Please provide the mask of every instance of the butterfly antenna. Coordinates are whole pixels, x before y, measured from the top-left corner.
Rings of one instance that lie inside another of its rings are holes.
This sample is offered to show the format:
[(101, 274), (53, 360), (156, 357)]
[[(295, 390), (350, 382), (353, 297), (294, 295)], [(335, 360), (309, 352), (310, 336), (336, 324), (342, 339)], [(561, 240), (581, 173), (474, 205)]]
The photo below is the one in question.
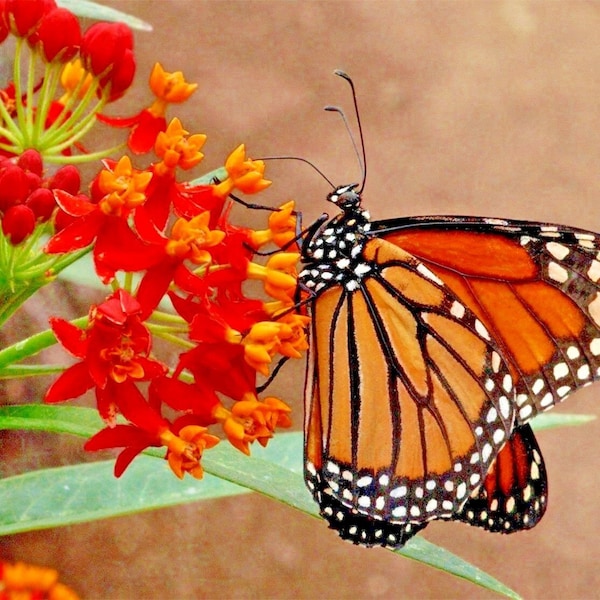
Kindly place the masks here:
[(315, 164), (308, 160), (301, 157), (293, 156), (270, 156), (266, 157), (262, 157), (259, 159), (264, 161), (283, 160), (294, 160), (302, 162), (307, 164), (315, 171), (329, 184), (332, 189), (335, 189), (335, 185), (333, 183)]
[(354, 149), (358, 159), (362, 174), (362, 182), (360, 187), (358, 193), (362, 192), (365, 186), (367, 170), (366, 153), (362, 127), (354, 83), (348, 74), (341, 70), (337, 69), (333, 73), (342, 78), (348, 82), (351, 88), (356, 118), (358, 126), (361, 148), (359, 152), (356, 142), (355, 137), (353, 136), (346, 117), (344, 113), (340, 108), (333, 106), (326, 106), (325, 110), (338, 112), (342, 118), (352, 142)]

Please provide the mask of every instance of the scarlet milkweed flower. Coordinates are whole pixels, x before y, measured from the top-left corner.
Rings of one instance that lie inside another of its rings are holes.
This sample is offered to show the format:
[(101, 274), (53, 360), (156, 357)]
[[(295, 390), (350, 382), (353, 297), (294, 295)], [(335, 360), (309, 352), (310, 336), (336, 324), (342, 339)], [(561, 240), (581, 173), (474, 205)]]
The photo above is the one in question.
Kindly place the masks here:
[[(5, 29), (0, 28), (0, 42), (9, 31), (17, 37), (13, 71), (13, 80), (0, 96), (0, 150), (5, 156), (18, 156), (29, 147), (38, 150), (46, 161), (64, 163), (67, 156), (74, 162), (73, 152), (79, 152), (77, 162), (95, 160), (110, 153), (112, 149), (86, 155), (81, 144), (82, 139), (96, 122), (96, 117), (106, 105), (122, 96), (131, 85), (135, 71), (132, 33), (126, 25), (114, 23), (97, 23), (82, 34), (76, 16), (51, 0), (10, 1), (3, 6), (1, 21)], [(34, 73), (36, 65), (40, 60), (45, 63), (44, 75), (35, 85), (21, 79), (21, 73)], [(54, 98), (59, 80), (67, 91), (59, 99)]]
[(263, 177), (265, 169), (264, 161), (258, 160), (254, 160), (246, 158), (245, 144), (240, 144), (229, 156), (224, 164), (228, 175), (227, 179), (215, 186), (215, 193), (223, 197), (227, 196), (235, 189), (247, 194), (252, 194), (260, 192), (270, 186), (271, 182)]
[(12, 563), (0, 561), (0, 599), (5, 600), (78, 600), (79, 596), (70, 588), (57, 580), (59, 575), (56, 570), (20, 562)]
[(169, 104), (186, 102), (198, 86), (194, 83), (188, 83), (181, 71), (167, 72), (160, 63), (155, 63), (149, 79), (149, 86), (156, 98), (151, 105), (132, 117), (112, 117), (105, 115), (99, 115), (100, 120), (114, 127), (132, 128), (128, 141), (128, 146), (134, 153), (141, 154), (145, 153), (152, 149), (159, 133), (165, 131), (167, 124), (165, 116)]
[(90, 308), (88, 329), (84, 331), (62, 319), (51, 318), (51, 327), (59, 342), (73, 355), (81, 361), (66, 369), (50, 387), (45, 396), (45, 401), (49, 403), (61, 402), (79, 396), (89, 389), (95, 388), (99, 412), (105, 420), (112, 422), (116, 413), (130, 406), (135, 382), (151, 380), (166, 373), (166, 366), (151, 357), (151, 334), (140, 318), (141, 305), (124, 290), (118, 290), (101, 304)]

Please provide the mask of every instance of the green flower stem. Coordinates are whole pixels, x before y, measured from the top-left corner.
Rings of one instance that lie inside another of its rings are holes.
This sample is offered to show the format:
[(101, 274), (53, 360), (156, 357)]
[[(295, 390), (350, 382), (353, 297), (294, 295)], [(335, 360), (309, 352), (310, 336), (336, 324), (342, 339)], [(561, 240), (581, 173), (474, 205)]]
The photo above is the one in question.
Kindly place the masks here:
[[(83, 114), (87, 106), (95, 95), (97, 86), (90, 85), (83, 97), (80, 99), (80, 94), (85, 78), (81, 78), (69, 95), (65, 104), (61, 112), (50, 126), (44, 130), (44, 142), (51, 144), (57, 139), (61, 139), (63, 130), (71, 128), (77, 121), (79, 116)], [(73, 111), (73, 108), (76, 102), (78, 104)]]
[[(48, 329), (49, 330), (36, 334), (5, 348), (0, 351), (0, 370), (4, 370), (8, 366), (34, 355), (46, 348), (51, 346), (57, 342), (56, 338), (52, 330)], [(88, 321), (88, 315), (76, 319), (69, 322), (78, 327), (85, 327)]]
[(177, 325), (187, 326), (186, 321), (180, 316), (176, 314), (173, 314), (160, 311), (154, 311), (151, 316), (152, 320), (164, 323), (171, 323)]
[(70, 365), (53, 365), (43, 364), (41, 365), (8, 365), (4, 368), (0, 368), (0, 379), (9, 379), (24, 378), (36, 376), (52, 375), (60, 373), (67, 369)]
[(126, 142), (101, 151), (78, 155), (67, 156), (59, 154), (44, 156), (45, 162), (56, 164), (82, 164), (104, 159), (109, 156), (113, 156), (117, 153), (121, 153), (126, 150), (127, 146)]
[[(58, 147), (57, 142), (64, 140), (65, 132), (77, 132), (83, 125), (80, 123), (87, 123), (91, 117), (92, 126), (96, 121), (96, 113), (100, 112), (106, 103), (105, 94), (102, 97), (91, 110), (91, 113), (87, 115), (83, 121), (82, 120), (95, 96), (98, 86), (90, 85), (84, 96), (79, 102), (74, 111), (56, 128), (50, 127), (44, 132), (43, 143), (46, 146)], [(75, 97), (71, 96), (70, 100)]]
[(21, 65), (22, 49), (24, 42), (23, 38), (18, 37), (16, 41), (15, 53), (15, 57), (13, 65), (13, 80), (15, 88), (16, 109), (17, 115), (17, 136), (19, 141), (18, 146), (19, 153), (22, 149), (23, 143), (23, 133), (26, 129), (25, 124), (26, 123), (23, 111), (24, 110), (21, 98), (23, 94), (21, 84)]
[(45, 69), (42, 86), (39, 91), (36, 118), (34, 125), (33, 137), (37, 148), (37, 143), (42, 137), (44, 128), (52, 102), (56, 94), (62, 68), (59, 63), (51, 62), (46, 64)]
[(34, 132), (34, 112), (36, 107), (33, 99), (34, 95), (36, 64), (38, 57), (38, 53), (30, 50), (29, 55), (26, 90), (26, 118), (27, 128), (25, 132), (25, 145), (35, 147), (37, 140), (35, 140), (33, 136)]

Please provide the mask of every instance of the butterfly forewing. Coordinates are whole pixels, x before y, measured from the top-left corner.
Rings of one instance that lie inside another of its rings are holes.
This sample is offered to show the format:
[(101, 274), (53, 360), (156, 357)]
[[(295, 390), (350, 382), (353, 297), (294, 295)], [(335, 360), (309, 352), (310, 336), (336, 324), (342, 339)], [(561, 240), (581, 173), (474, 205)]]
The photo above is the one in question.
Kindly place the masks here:
[[(345, 537), (364, 543), (349, 531), (369, 530), (369, 523), (387, 522), (402, 528), (394, 537), (405, 540), (432, 518), (450, 518), (482, 482), (489, 467), (512, 430), (514, 411), (512, 379), (483, 322), (426, 266), (410, 254), (382, 239), (370, 239), (346, 266), (351, 276), (329, 285), (313, 300), (312, 363), (307, 382), (306, 467), (308, 484), (332, 525)], [(357, 282), (357, 271), (363, 275)]]
[(461, 217), (426, 217), (374, 223), (377, 234), (419, 257), (483, 322), (509, 365), (515, 383), (517, 419), (522, 424), (562, 400), (573, 391), (599, 378), (600, 362), (600, 243), (597, 236), (590, 232), (562, 226)]

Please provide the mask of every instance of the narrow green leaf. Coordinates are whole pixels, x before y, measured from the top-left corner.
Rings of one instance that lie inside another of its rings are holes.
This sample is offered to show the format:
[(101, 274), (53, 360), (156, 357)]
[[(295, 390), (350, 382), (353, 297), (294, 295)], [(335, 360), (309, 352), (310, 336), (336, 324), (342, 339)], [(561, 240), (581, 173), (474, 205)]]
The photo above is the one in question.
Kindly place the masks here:
[[(113, 461), (42, 470), (0, 480), (0, 535), (114, 516), (199, 500), (243, 493), (249, 490), (254, 490), (313, 516), (318, 516), (318, 510), (305, 487), (302, 475), (302, 433), (279, 434), (266, 448), (253, 448), (253, 457), (246, 457), (226, 444), (221, 444), (205, 454), (203, 463), (207, 476), (199, 482), (187, 477), (182, 482), (173, 477), (164, 462), (150, 456), (139, 456), (118, 481), (112, 475)], [(82, 408), (34, 405), (0, 407), (0, 429), (23, 429), (70, 433), (87, 437), (103, 426), (95, 410)], [(396, 553), (446, 572), (508, 597), (518, 598), (517, 594), (489, 575), (455, 555), (420, 538), (416, 538)], [(165, 450), (151, 449), (148, 454), (161, 457)]]
[(152, 31), (153, 27), (148, 23), (136, 17), (127, 14), (118, 10), (87, 0), (57, 0), (58, 5), (69, 10), (80, 17), (85, 17), (101, 21), (121, 22), (126, 24), (133, 29), (144, 31)]
[(596, 419), (596, 415), (586, 414), (574, 414), (544, 413), (535, 417), (531, 423), (532, 427), (536, 432), (559, 427), (584, 425)]

